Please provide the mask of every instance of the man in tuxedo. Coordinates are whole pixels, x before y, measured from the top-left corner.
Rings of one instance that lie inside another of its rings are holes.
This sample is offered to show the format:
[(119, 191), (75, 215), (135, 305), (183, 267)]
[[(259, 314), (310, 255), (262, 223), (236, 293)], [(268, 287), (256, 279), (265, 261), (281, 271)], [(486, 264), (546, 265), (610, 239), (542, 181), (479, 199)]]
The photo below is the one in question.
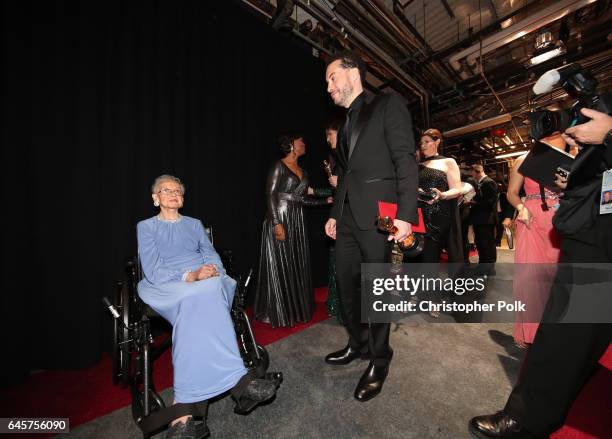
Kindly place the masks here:
[[(474, 417), (469, 421), (469, 431), (477, 438), (532, 439), (547, 437), (561, 425), (571, 404), (612, 341), (612, 323), (556, 323), (567, 311), (571, 289), (569, 278), (581, 272), (568, 265), (559, 270), (533, 343), (523, 365), (520, 380), (512, 392), (503, 410), (493, 414)], [(612, 214), (599, 214), (598, 198), (605, 170), (612, 169), (612, 117), (604, 113), (588, 109), (581, 109), (583, 115), (593, 119), (588, 122), (569, 128), (563, 136), (569, 146), (577, 146), (576, 141), (586, 145), (576, 157), (567, 180), (557, 174), (556, 182), (564, 191), (564, 196), (553, 220), (554, 225), (562, 236), (560, 262), (583, 264), (587, 263), (606, 264), (612, 263)], [(585, 310), (600, 308), (604, 302), (592, 303), (581, 303)], [(584, 275), (576, 283), (585, 282)]]
[[(326, 235), (336, 240), (336, 262), (337, 284), (344, 321), (349, 335), (347, 347), (326, 356), (325, 361), (333, 365), (345, 365), (358, 358), (371, 359), (355, 390), (355, 399), (364, 402), (374, 397), (381, 391), (393, 353), (389, 345), (390, 323), (362, 323), (361, 315), (360, 263), (388, 263), (391, 248), (389, 240), (401, 241), (411, 233), (411, 222), (417, 222), (417, 202), (418, 170), (415, 157), (415, 145), (410, 113), (398, 97), (391, 94), (369, 95), (364, 92), (362, 83), (366, 72), (364, 62), (354, 53), (342, 53), (331, 59), (326, 70), (327, 90), (335, 104), (348, 109), (346, 119), (338, 134), (338, 184), (330, 217), (325, 226)], [(377, 230), (378, 201), (397, 203), (398, 208), (394, 223), (398, 232), (390, 236)]]
[[(464, 248), (464, 262), (469, 265), (469, 255), (473, 245), (469, 240), (470, 210), (471, 202), (471, 198), (468, 200), (466, 199), (461, 202), (459, 206), (459, 210), (461, 225), (462, 240)], [(476, 191), (477, 187), (477, 183), (472, 177), (472, 168), (464, 159), (460, 163), (460, 174), (462, 183), (468, 183)]]
[(497, 208), (496, 210), (498, 196), (497, 183), (485, 174), (483, 166), (479, 164), (472, 165), (472, 176), (476, 183), (476, 195), (473, 199), (470, 209), (469, 221), (473, 226), (475, 238), (475, 242), (479, 257), (478, 271), (484, 274), (494, 274), (494, 267), (497, 257), (495, 237), (497, 220)]

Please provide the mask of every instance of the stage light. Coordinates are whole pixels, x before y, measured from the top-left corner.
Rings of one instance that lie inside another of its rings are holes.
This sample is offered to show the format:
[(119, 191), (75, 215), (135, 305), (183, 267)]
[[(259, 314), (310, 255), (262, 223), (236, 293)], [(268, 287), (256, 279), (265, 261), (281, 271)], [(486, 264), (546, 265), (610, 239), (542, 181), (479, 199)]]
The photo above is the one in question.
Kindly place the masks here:
[(500, 159), (518, 156), (523, 154), (527, 151), (517, 151), (519, 152), (515, 152), (500, 154), (495, 156), (494, 158), (496, 159)]
[(566, 53), (565, 47), (557, 47), (553, 49), (539, 55), (533, 57), (526, 63), (526, 67), (529, 68), (547, 61), (558, 56), (562, 55)]
[(532, 57), (525, 64), (525, 68), (530, 68), (566, 53), (566, 49), (564, 43), (560, 40), (554, 41), (551, 32), (545, 31), (536, 36), (535, 49), (536, 49)]

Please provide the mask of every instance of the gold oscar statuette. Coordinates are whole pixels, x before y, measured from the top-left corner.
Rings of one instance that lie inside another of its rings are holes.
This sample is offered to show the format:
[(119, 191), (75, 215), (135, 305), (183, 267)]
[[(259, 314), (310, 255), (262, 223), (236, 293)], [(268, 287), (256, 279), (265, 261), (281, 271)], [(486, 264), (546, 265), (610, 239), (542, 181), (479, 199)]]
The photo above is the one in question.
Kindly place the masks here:
[[(410, 233), (404, 240), (397, 243), (400, 249), (408, 256), (415, 256), (421, 253), (423, 248), (423, 242), (422, 238), (414, 233)], [(377, 226), (379, 230), (387, 232), (394, 235), (397, 231), (397, 227), (393, 225), (393, 221), (390, 217), (386, 216), (377, 218)]]
[(332, 175), (331, 165), (328, 160), (323, 160), (323, 167), (329, 179), (330, 178), (331, 178), (333, 174)]

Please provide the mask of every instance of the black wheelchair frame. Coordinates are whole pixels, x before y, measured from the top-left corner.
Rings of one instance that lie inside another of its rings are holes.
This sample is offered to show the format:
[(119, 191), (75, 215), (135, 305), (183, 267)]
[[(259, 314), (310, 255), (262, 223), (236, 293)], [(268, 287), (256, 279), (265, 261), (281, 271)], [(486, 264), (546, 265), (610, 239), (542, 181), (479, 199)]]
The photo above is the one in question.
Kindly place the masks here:
[[(126, 282), (118, 281), (113, 304), (104, 296), (103, 303), (113, 316), (113, 330), (112, 375), (113, 383), (124, 388), (130, 387), (132, 398), (132, 416), (142, 431), (145, 439), (168, 425), (173, 419), (188, 414), (204, 421), (198, 425), (197, 437), (202, 438), (210, 434), (206, 424), (208, 401), (195, 404), (177, 404), (168, 408), (155, 388), (152, 379), (153, 362), (172, 345), (171, 335), (155, 347), (150, 318), (160, 317), (139, 298), (136, 285), (143, 276), (138, 258), (127, 260), (125, 268)], [(237, 285), (233, 303), (230, 311), (238, 341), (238, 347), (246, 368), (252, 371), (256, 377), (264, 377), (269, 366), (269, 357), (265, 348), (257, 344), (248, 315), (245, 310), (246, 297), (252, 274), (252, 268), (246, 276), (237, 276)], [(230, 251), (224, 251), (222, 257), (226, 271), (231, 276), (232, 255)], [(235, 407), (234, 411), (239, 414), (248, 414)], [(209, 228), (207, 232), (212, 242), (212, 233)], [(282, 381), (282, 375), (277, 374), (276, 378)]]

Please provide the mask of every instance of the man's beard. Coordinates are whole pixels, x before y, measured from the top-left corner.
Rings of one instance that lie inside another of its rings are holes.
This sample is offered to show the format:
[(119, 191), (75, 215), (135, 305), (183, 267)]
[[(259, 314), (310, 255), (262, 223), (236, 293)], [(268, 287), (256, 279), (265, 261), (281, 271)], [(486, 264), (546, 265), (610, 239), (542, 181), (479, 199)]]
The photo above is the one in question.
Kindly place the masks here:
[(341, 106), (347, 108), (350, 97), (352, 95), (353, 91), (353, 87), (349, 84), (346, 85), (346, 86), (339, 90), (339, 97), (340, 97), (337, 103), (338, 106)]

